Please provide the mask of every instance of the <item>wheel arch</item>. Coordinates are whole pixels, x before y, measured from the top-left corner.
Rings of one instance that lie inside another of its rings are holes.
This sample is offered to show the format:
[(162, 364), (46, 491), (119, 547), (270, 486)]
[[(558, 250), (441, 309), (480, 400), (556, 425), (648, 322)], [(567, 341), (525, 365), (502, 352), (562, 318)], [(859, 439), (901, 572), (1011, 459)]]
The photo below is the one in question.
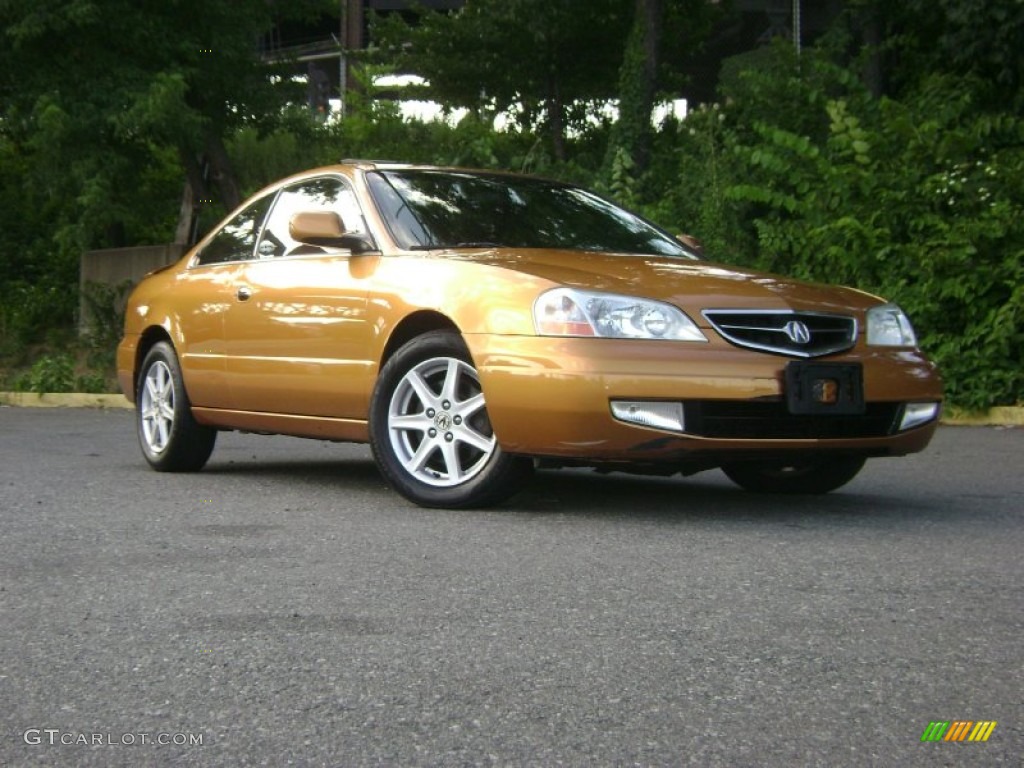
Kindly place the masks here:
[(432, 310), (419, 310), (402, 319), (392, 331), (383, 349), (379, 363), (379, 369), (383, 368), (395, 353), (404, 345), (413, 339), (427, 333), (434, 331), (452, 331), (461, 335), (460, 329), (448, 316), (440, 312)]
[(166, 342), (174, 347), (172, 337), (163, 326), (155, 325), (147, 328), (141, 334), (136, 350), (132, 376), (133, 388), (137, 388), (142, 364), (149, 352), (157, 343)]

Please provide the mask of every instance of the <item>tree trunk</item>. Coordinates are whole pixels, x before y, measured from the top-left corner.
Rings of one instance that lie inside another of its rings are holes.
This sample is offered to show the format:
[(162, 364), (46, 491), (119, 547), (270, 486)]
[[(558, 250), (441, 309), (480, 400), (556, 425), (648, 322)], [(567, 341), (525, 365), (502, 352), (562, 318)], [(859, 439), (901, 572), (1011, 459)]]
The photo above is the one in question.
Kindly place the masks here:
[(619, 76), (619, 118), (613, 131), (608, 153), (609, 163), (622, 148), (629, 154), (637, 174), (644, 171), (649, 161), (651, 136), (651, 117), (657, 85), (661, 31), (664, 7), (664, 0), (635, 0), (634, 20)]
[(636, 146), (632, 149), (633, 159), (639, 172), (645, 170), (650, 158), (652, 128), (651, 119), (657, 85), (658, 72), (660, 60), (659, 56), (663, 13), (663, 0), (637, 0), (636, 7), (637, 18), (643, 29), (642, 45), (643, 51), (643, 65), (638, 92), (639, 97), (636, 118), (642, 121)]
[(863, 43), (867, 51), (863, 72), (864, 81), (870, 92), (876, 99), (881, 97), (885, 91), (883, 54), (882, 49), (883, 38), (882, 27), (877, 8), (869, 7), (864, 10), (862, 19), (863, 33)]
[(553, 151), (556, 159), (560, 162), (566, 162), (564, 106), (562, 102), (557, 74), (551, 73), (549, 81), (549, 90), (550, 96), (548, 104), (549, 118), (552, 133)]
[(193, 224), (195, 217), (195, 207), (193, 191), (193, 185), (186, 179), (183, 190), (177, 227), (175, 233), (174, 243), (190, 246), (193, 233)]
[(241, 204), (241, 196), (231, 163), (222, 139), (219, 135), (207, 134), (205, 149), (210, 171), (210, 180), (218, 189), (226, 211), (230, 212)]
[(185, 173), (186, 179), (176, 232), (175, 242), (193, 246), (197, 234), (196, 229), (198, 217), (197, 206), (210, 199), (200, 158), (190, 149), (180, 146), (178, 150), (180, 162)]
[(644, 28), (644, 89), (646, 95), (652, 107), (657, 81), (660, 53), (662, 22), (664, 9), (663, 0), (637, 0), (637, 14), (642, 17)]
[(195, 229), (199, 207), (214, 202), (210, 187), (215, 187), (226, 212), (230, 212), (241, 204), (241, 196), (236, 178), (225, 145), (219, 136), (211, 134), (206, 137), (204, 154), (199, 155), (186, 146), (179, 147), (179, 158), (186, 178), (175, 241), (192, 245), (196, 234)]

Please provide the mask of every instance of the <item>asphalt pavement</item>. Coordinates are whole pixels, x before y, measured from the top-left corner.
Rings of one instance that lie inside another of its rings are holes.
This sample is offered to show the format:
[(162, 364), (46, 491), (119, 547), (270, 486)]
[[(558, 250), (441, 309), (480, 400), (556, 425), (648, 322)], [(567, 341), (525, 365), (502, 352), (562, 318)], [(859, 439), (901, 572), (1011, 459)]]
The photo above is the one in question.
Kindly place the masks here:
[[(365, 447), (240, 434), (223, 434), (206, 470), (193, 476), (151, 472), (139, 453), (129, 410), (0, 408), (0, 765), (7, 766), (898, 766), (1021, 765), (1024, 752), (1024, 428), (942, 427), (927, 453), (872, 462), (847, 488), (824, 497), (772, 497), (743, 493), (716, 471), (688, 478), (653, 479), (570, 471), (545, 472), (506, 505), (487, 511), (420, 510), (385, 488)], [(921, 741), (931, 722), (997, 722), (985, 742)]]

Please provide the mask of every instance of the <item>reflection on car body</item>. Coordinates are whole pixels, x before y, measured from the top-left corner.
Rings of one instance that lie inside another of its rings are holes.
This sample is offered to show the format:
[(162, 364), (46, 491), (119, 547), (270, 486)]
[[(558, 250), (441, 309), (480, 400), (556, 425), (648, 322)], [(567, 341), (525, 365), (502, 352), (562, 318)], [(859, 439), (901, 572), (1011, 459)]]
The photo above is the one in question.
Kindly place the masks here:
[(569, 465), (642, 472), (687, 473), (718, 467), (747, 489), (777, 492), (827, 492), (851, 480), (869, 457), (898, 456), (924, 449), (934, 432), (942, 398), (938, 374), (917, 347), (911, 323), (897, 306), (853, 289), (813, 284), (714, 264), (674, 237), (595, 194), (564, 184), (513, 174), (361, 162), (321, 168), (283, 180), (253, 196), (175, 265), (143, 280), (130, 297), (118, 360), (120, 386), (136, 404), (139, 439), (145, 459), (158, 470), (197, 471), (207, 462), (219, 430), (241, 430), (370, 443), (383, 476), (404, 496), (424, 506), (466, 507), (495, 503), (521, 487), (534, 465)]

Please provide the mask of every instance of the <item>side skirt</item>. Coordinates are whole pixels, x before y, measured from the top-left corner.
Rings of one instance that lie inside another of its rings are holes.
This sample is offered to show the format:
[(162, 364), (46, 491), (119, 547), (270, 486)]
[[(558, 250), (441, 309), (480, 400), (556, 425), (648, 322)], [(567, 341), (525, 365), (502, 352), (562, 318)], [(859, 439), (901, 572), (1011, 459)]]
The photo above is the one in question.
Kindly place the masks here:
[(192, 411), (197, 423), (223, 430), (233, 430), (350, 442), (369, 443), (369, 430), (367, 421), (363, 420), (278, 414), (197, 407), (193, 407)]

